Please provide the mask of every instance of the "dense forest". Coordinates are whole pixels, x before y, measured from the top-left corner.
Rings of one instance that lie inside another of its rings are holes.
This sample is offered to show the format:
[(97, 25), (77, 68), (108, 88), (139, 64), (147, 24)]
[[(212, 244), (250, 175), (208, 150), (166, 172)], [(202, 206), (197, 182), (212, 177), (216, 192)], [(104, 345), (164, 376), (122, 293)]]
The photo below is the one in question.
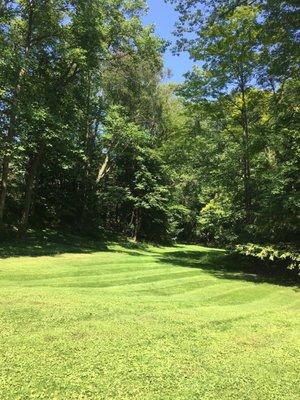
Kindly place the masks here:
[(178, 22), (174, 30), (174, 53), (187, 52), (195, 62), (195, 68), (187, 74), (183, 84), (163, 84), (164, 68), (162, 55), (168, 44), (161, 38), (156, 37), (153, 26), (144, 26), (142, 18), (148, 7), (144, 0), (0, 0), (0, 159), (1, 165), (0, 220), (2, 234), (11, 231), (25, 232), (29, 228), (67, 229), (90, 234), (113, 233), (131, 237), (135, 240), (199, 242), (222, 246), (239, 244), (241, 251), (261, 251), (265, 246), (276, 255), (277, 249), (295, 248), (299, 222), (299, 74), (299, 3), (295, 0), (284, 1), (276, 0), (169, 0), (178, 12)]

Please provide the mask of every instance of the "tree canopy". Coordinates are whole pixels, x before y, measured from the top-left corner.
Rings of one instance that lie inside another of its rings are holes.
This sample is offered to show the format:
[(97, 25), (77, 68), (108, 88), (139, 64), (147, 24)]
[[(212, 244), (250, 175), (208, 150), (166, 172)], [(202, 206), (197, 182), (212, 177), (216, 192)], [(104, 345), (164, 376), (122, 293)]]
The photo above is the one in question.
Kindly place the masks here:
[(297, 19), (299, 8), (297, 1), (264, 0), (250, 1), (170, 0), (180, 15), (174, 31), (177, 41), (173, 51), (178, 53), (186, 51), (195, 62), (195, 68), (187, 74), (183, 84), (162, 84), (164, 70), (162, 54), (167, 44), (155, 35), (153, 26), (143, 26), (142, 17), (148, 7), (144, 0), (48, 0), (4, 1), (0, 5), (0, 159), (1, 163), (0, 220), (2, 233), (14, 229), (24, 231), (31, 227), (48, 227), (68, 229), (95, 234), (102, 232), (131, 236), (136, 240), (202, 242), (220, 245), (244, 244), (248, 242), (295, 246), (299, 229), (299, 34)]

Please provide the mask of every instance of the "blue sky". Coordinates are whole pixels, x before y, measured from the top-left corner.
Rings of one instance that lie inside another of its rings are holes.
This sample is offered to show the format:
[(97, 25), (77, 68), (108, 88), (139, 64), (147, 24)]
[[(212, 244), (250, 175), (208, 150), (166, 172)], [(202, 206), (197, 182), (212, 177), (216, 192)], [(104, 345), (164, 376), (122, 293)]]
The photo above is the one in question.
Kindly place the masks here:
[[(177, 14), (175, 11), (173, 6), (164, 2), (164, 0), (148, 0), (149, 9), (149, 13), (144, 18), (144, 24), (154, 24), (156, 34), (164, 39), (174, 42), (176, 40), (172, 34), (174, 30), (174, 25), (177, 19)], [(177, 82), (182, 82), (184, 78), (183, 79), (183, 74), (192, 69), (192, 62), (189, 57), (185, 52), (179, 56), (174, 56), (169, 49), (164, 55), (165, 67), (172, 70), (172, 76), (171, 80)]]

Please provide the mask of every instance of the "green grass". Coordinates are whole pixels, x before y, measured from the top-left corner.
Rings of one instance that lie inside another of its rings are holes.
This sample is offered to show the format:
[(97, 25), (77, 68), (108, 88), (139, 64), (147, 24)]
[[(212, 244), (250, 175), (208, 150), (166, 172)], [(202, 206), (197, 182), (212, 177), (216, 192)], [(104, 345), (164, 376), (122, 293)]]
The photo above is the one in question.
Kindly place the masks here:
[(30, 243), (26, 245), (4, 246), (1, 250), (0, 273), (0, 398), (4, 400), (29, 399), (58, 399), (62, 400), (99, 399), (124, 400), (129, 399), (144, 400), (271, 399), (299, 399), (299, 311), (300, 307), (299, 294), (295, 287), (271, 283), (266, 279), (241, 270), (222, 251), (193, 246), (128, 248), (116, 245), (107, 246), (98, 251), (95, 243), (87, 246), (81, 243), (70, 246), (60, 243), (44, 245)]

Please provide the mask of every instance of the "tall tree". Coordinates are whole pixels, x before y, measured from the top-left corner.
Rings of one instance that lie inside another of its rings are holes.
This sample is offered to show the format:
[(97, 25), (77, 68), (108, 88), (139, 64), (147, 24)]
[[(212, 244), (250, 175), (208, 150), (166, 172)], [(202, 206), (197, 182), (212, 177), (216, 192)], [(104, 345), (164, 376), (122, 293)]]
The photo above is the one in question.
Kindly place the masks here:
[[(194, 60), (202, 61), (202, 69), (196, 69), (188, 75), (186, 88), (189, 97), (189, 87), (198, 100), (212, 98), (218, 99), (222, 97), (224, 102), (233, 102), (239, 116), (237, 120), (241, 128), (242, 164), (244, 187), (244, 205), (246, 221), (250, 223), (252, 208), (251, 159), (250, 150), (251, 122), (248, 107), (248, 92), (254, 84), (258, 65), (258, 58), (257, 49), (260, 30), (257, 20), (258, 8), (243, 6), (236, 9), (230, 14), (212, 22), (213, 14), (206, 14), (209, 10), (204, 10), (204, 15), (200, 18), (201, 24), (196, 37), (188, 42), (188, 49)], [(199, 26), (196, 21), (194, 28), (198, 30)], [(196, 14), (200, 13), (197, 9)]]

